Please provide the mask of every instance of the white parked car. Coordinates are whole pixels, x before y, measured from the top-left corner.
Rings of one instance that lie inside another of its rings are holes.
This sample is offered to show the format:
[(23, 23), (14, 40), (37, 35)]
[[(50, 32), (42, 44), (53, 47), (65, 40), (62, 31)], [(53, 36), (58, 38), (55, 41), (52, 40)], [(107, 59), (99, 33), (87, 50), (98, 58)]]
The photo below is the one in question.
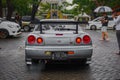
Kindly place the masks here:
[[(95, 30), (100, 29), (102, 26), (100, 19), (103, 17), (98, 17), (96, 18), (91, 21), (89, 21), (87, 27), (86, 25), (86, 29)], [(108, 29), (115, 29), (115, 24), (113, 20), (112, 16), (108, 16), (109, 21), (108, 24)]]
[(7, 38), (8, 36), (12, 36), (16, 37), (20, 35), (21, 33), (21, 27), (19, 26), (20, 25), (14, 22), (8, 21), (1, 18), (0, 19), (0, 38)]

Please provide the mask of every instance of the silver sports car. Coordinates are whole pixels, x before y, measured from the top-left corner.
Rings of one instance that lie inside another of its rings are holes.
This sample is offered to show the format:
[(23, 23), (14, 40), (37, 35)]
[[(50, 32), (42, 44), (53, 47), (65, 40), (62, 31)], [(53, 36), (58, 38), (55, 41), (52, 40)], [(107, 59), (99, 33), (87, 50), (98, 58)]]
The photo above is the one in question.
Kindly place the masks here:
[(90, 35), (87, 33), (82, 31), (79, 25), (79, 22), (73, 21), (75, 20), (67, 19), (44, 19), (42, 20), (41, 20), (39, 25), (35, 27), (34, 31), (29, 34), (26, 40), (25, 45), (25, 58), (26, 64), (32, 64), (34, 62), (38, 62), (42, 61), (46, 62), (53, 61), (75, 61), (82, 61), (84, 63), (91, 60), (91, 57), (93, 52), (92, 41)]

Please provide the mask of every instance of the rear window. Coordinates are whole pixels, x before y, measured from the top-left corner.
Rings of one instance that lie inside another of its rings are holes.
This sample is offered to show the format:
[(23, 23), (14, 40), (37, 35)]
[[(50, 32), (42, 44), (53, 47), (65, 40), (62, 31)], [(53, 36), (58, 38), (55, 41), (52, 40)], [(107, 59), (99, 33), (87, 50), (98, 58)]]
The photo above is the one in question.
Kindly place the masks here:
[(36, 18), (32, 21), (31, 21), (31, 16), (23, 16), (22, 19), (22, 21), (25, 21), (30, 22), (30, 20), (32, 25), (33, 24), (37, 24), (41, 21), (37, 18)]
[[(71, 24), (66, 23), (62, 24), (64, 23), (49, 23), (51, 24), (47, 23), (43, 23), (45, 24), (38, 25), (35, 31), (40, 31), (40, 27), (42, 27), (42, 30), (45, 31), (49, 30), (60, 31), (76, 31), (76, 28), (77, 24), (73, 24), (69, 23)], [(80, 26), (79, 29), (80, 30), (81, 30)], [(79, 26), (79, 25), (78, 24), (78, 26)]]
[(22, 19), (22, 21), (30, 21), (31, 19), (31, 17), (29, 16), (23, 16)]

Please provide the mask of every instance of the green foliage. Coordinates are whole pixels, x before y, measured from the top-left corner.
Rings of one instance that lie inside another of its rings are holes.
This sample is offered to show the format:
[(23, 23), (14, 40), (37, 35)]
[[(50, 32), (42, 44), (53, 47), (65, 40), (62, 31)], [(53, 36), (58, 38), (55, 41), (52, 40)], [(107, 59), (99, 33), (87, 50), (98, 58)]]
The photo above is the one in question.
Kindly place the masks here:
[(104, 3), (113, 8), (116, 6), (120, 6), (120, 0), (105, 0), (106, 2)]
[[(89, 14), (93, 13), (93, 10), (98, 6), (103, 5), (108, 6), (112, 8), (116, 7), (114, 6), (119, 6), (120, 2), (120, 0), (93, 0), (95, 1), (91, 0), (73, 0), (73, 5), (76, 4), (79, 6), (77, 7), (78, 9), (77, 8), (78, 12), (79, 10), (78, 15), (81, 11), (82, 8), (84, 13), (85, 12)], [(77, 11), (73, 12), (74, 13)], [(97, 5), (96, 3), (97, 1)], [(73, 11), (74, 11), (74, 10), (73, 9)]]
[(33, 1), (31, 0), (13, 0), (14, 9), (20, 14), (22, 15), (26, 15), (30, 13), (31, 11), (31, 7), (32, 7), (30, 3)]
[[(70, 4), (66, 2), (62, 3), (62, 5), (67, 6), (77, 4), (78, 6), (71, 10), (67, 10), (62, 8), (62, 6), (59, 6), (59, 10), (63, 9), (62, 10), (62, 12), (76, 15), (81, 13), (83, 8), (83, 12), (85, 12), (89, 14), (91, 14), (93, 11), (97, 6), (93, 0), (73, 0), (73, 4)], [(26, 15), (31, 14), (32, 6), (32, 4), (39, 4), (38, 1), (39, 0), (12, 0), (12, 5), (13, 3), (14, 9), (15, 11), (22, 15)], [(96, 1), (101, 5), (110, 6), (108, 7), (114, 8), (115, 6), (119, 6), (120, 2), (120, 0), (94, 0)], [(51, 7), (50, 3), (46, 3), (46, 4), (41, 3), (40, 5), (42, 8), (41, 7), (41, 12), (39, 13), (43, 13), (48, 11), (52, 8)], [(2, 4), (5, 9), (6, 6), (6, 0), (2, 0)]]
[(73, 4), (77, 4), (78, 5), (77, 9), (78, 7), (78, 14), (80, 14), (82, 12), (91, 13), (93, 9), (95, 6), (95, 5), (92, 0), (73, 0)]
[(51, 8), (51, 7), (50, 3), (40, 3), (42, 13), (43, 12), (45, 12), (50, 10)]
[(2, 5), (4, 9), (6, 6), (6, 0), (2, 0)]
[(80, 0), (73, 0), (73, 4), (79, 4), (80, 2)]
[[(31, 14), (32, 2), (34, 0), (12, 0), (12, 4), (14, 8), (14, 10), (20, 14), (21, 15), (27, 15)], [(6, 0), (2, 0), (3, 7), (6, 8)]]

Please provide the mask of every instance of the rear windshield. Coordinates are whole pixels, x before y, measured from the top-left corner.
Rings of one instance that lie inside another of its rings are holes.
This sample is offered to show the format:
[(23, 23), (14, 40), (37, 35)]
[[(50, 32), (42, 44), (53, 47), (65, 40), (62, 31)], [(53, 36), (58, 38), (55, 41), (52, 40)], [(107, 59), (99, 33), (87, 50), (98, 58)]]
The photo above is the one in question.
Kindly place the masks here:
[[(52, 30), (57, 31), (76, 31), (76, 26), (78, 26), (80, 25), (75, 24), (71, 24), (65, 23), (67, 24), (63, 23), (65, 24), (59, 23), (50, 24), (52, 23), (48, 24), (50, 23), (43, 23), (45, 24), (38, 25), (36, 29), (34, 30), (36, 31), (40, 31), (41, 28), (39, 27), (42, 27), (42, 31)], [(81, 27), (79, 27), (79, 28), (80, 28)]]
[(23, 16), (22, 19), (22, 21), (30, 21), (31, 19), (31, 17), (29, 16)]

